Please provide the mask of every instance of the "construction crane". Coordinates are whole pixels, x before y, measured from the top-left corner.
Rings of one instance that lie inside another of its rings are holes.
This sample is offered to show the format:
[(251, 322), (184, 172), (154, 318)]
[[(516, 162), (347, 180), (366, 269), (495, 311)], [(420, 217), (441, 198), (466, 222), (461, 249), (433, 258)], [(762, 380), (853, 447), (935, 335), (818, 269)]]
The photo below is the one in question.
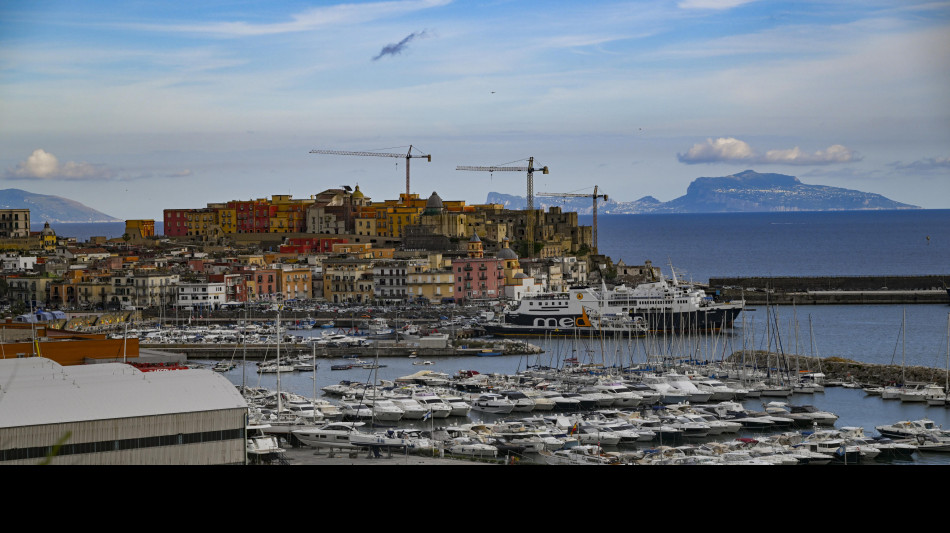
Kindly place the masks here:
[(533, 211), (534, 207), (533, 176), (533, 172), (540, 170), (545, 175), (549, 174), (549, 170), (547, 166), (536, 168), (534, 166), (534, 157), (528, 158), (528, 167), (488, 166), (457, 166), (457, 170), (480, 171), (496, 172), (497, 171), (512, 171), (527, 172), (527, 209)]
[(498, 171), (510, 171), (527, 172), (527, 220), (525, 233), (526, 240), (530, 242), (532, 247), (530, 255), (534, 254), (533, 248), (534, 244), (534, 219), (535, 215), (534, 208), (534, 198), (533, 175), (533, 171), (540, 171), (545, 175), (550, 172), (547, 166), (536, 168), (534, 166), (534, 157), (529, 157), (527, 167), (491, 166), (457, 166), (456, 170), (481, 171), (495, 172)]
[(538, 196), (549, 197), (591, 198), (593, 199), (593, 208), (592, 212), (593, 216), (592, 235), (594, 250), (598, 251), (598, 228), (597, 215), (598, 211), (597, 202), (598, 198), (602, 198), (605, 202), (608, 201), (608, 195), (604, 194), (598, 195), (598, 186), (595, 184), (593, 194), (571, 193), (538, 193)]
[(386, 157), (401, 158), (405, 158), (406, 162), (406, 202), (409, 202), (410, 192), (410, 160), (413, 158), (426, 158), (428, 162), (431, 162), (431, 154), (412, 154), (413, 147), (411, 144), (406, 154), (396, 153), (353, 151), (321, 150), (311, 150), (310, 154), (322, 154), (341, 155), (364, 156)]

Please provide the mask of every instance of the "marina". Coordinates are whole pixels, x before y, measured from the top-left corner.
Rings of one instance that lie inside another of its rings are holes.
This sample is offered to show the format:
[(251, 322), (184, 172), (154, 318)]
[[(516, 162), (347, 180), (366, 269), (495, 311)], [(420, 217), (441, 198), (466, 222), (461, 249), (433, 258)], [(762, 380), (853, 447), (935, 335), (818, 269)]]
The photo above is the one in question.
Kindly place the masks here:
[[(341, 372), (331, 372), (330, 367), (347, 361), (332, 358), (314, 360), (315, 372), (293, 372), (281, 376), (281, 389), (306, 397), (320, 397), (321, 401), (333, 402), (347, 394), (354, 398), (352, 391), (374, 386), (396, 390), (426, 385), (445, 391), (454, 385), (454, 395), (472, 407), (465, 416), (437, 415), (435, 409), (427, 419), (411, 418), (386, 422), (376, 421), (377, 427), (373, 428), (372, 409), (361, 420), (367, 424), (366, 431), (384, 432), (393, 429), (419, 430), (426, 433), (428, 439), (441, 430), (456, 434), (455, 440), (474, 427), (482, 427), (481, 433), (501, 431), (498, 425), (530, 423), (531, 419), (548, 418), (548, 422), (563, 431), (578, 423), (582, 426), (594, 419), (609, 416), (618, 417), (617, 412), (637, 413), (634, 419), (650, 419), (649, 413), (671, 413), (675, 410), (682, 410), (685, 403), (702, 408), (706, 414), (717, 410), (710, 405), (718, 405), (721, 412), (743, 410), (791, 420), (787, 426), (764, 425), (766, 419), (761, 416), (746, 417), (745, 423), (735, 434), (717, 435), (694, 436), (682, 441), (674, 436), (678, 432), (664, 429), (648, 440), (638, 442), (632, 437), (608, 445), (603, 438), (603, 430), (585, 429), (600, 435), (600, 444), (609, 454), (622, 455), (629, 460), (647, 450), (665, 446), (678, 447), (717, 447), (726, 455), (725, 446), (752, 440), (758, 442), (769, 441), (773, 438), (793, 439), (818, 427), (849, 431), (854, 434), (849, 438), (880, 438), (879, 426), (919, 420), (930, 420), (936, 426), (948, 427), (950, 423), (950, 409), (921, 402), (905, 402), (890, 400), (847, 383), (828, 384), (820, 390), (790, 389), (787, 395), (771, 399), (763, 392), (761, 397), (713, 402), (713, 395), (672, 397), (665, 401), (648, 401), (635, 408), (619, 404), (599, 405), (588, 397), (591, 391), (570, 399), (569, 394), (561, 393), (562, 406), (549, 409), (516, 411), (517, 398), (503, 390), (517, 388), (499, 385), (499, 380), (510, 385), (531, 375), (532, 369), (545, 368), (569, 368), (575, 365), (588, 365), (586, 375), (602, 376), (611, 370), (617, 360), (610, 357), (618, 351), (617, 343), (592, 343), (567, 340), (563, 338), (537, 338), (532, 341), (542, 349), (540, 353), (529, 355), (512, 355), (486, 358), (475, 355), (426, 357), (433, 364), (420, 371), (416, 359), (408, 357), (387, 357), (384, 364), (375, 369), (355, 366)], [(707, 335), (680, 335), (667, 337), (665, 343), (649, 337), (626, 339), (623, 351), (632, 357), (623, 365), (646, 363), (646, 354), (665, 344), (671, 352), (706, 350), (708, 363), (720, 361), (724, 358), (711, 355), (728, 351), (744, 338), (751, 339), (757, 332), (756, 326), (747, 323), (744, 330), (741, 324), (717, 340)], [(927, 328), (914, 328), (915, 334), (924, 336), (931, 349), (942, 347), (931, 360), (935, 363), (940, 358), (946, 358), (947, 306), (917, 306), (915, 316), (931, 323)], [(872, 461), (922, 464), (949, 464), (948, 457), (941, 452), (942, 442), (935, 436), (928, 449), (912, 452), (908, 455), (885, 456)], [(276, 384), (275, 376), (254, 373), (255, 362), (234, 361), (237, 366), (224, 374), (232, 383), (272, 389)], [(872, 349), (867, 343), (850, 341), (848, 355), (866, 354), (871, 359), (889, 361), (884, 349)], [(813, 344), (821, 345), (822, 355), (833, 351), (838, 358), (845, 356), (834, 337), (816, 335), (813, 342), (800, 342), (800, 348)], [(847, 306), (828, 318), (822, 329), (839, 329), (839, 320), (856, 319), (862, 310)], [(811, 430), (791, 423), (793, 407), (800, 410), (794, 415), (801, 417), (808, 413), (827, 417), (822, 421), (815, 421)], [(510, 457), (525, 461), (543, 462), (542, 450), (536, 446), (534, 451), (508, 451)], [(489, 453), (484, 450), (477, 452), (476, 442), (469, 442), (465, 447), (456, 448), (457, 453)], [(339, 393), (324, 393), (329, 387), (338, 387)], [(624, 392), (621, 386), (612, 390), (614, 396)], [(932, 324), (942, 316), (943, 323), (939, 328)], [(704, 416), (697, 413), (683, 413), (676, 416)], [(915, 347), (914, 363), (920, 363), (920, 358)], [(576, 437), (578, 444), (590, 445), (580, 437)], [(491, 379), (495, 383), (491, 389), (484, 388)], [(886, 315), (902, 309), (884, 309)], [(680, 463), (700, 460), (679, 458)], [(494, 390), (493, 394), (485, 397), (484, 390)], [(579, 408), (581, 401), (594, 402)], [(780, 334), (793, 338), (789, 330)], [(736, 460), (742, 453), (728, 456)], [(779, 317), (784, 316), (785, 310), (778, 310)], [(919, 338), (913, 345), (922, 345)], [(532, 387), (522, 387), (527, 393)], [(621, 421), (630, 424), (632, 418)], [(897, 328), (902, 328), (898, 317)], [(579, 406), (572, 409), (563, 405)], [(485, 406), (475, 407), (481, 401)], [(553, 458), (551, 462), (564, 462)]]

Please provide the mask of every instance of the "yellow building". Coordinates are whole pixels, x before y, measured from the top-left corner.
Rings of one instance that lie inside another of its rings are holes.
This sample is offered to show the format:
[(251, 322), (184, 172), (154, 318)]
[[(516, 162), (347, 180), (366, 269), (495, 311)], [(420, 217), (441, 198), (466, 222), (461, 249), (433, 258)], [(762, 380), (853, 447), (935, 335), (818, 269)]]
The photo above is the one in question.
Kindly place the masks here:
[(217, 218), (218, 224), (223, 232), (231, 234), (232, 233), (237, 233), (237, 210), (225, 207), (217, 209)]
[(446, 300), (454, 300), (454, 278), (450, 267), (451, 263), (445, 264), (442, 254), (430, 254), (426, 261), (414, 261), (410, 263), (407, 271), (408, 297), (411, 300), (425, 299), (434, 304), (441, 303)]
[(323, 262), (323, 296), (326, 301), (334, 303), (343, 303), (352, 302), (363, 303), (372, 301), (374, 288), (372, 272), (373, 272), (373, 262), (369, 259), (329, 259)]
[(50, 227), (49, 222), (46, 222), (43, 229), (40, 233), (39, 238), (39, 244), (43, 251), (48, 252), (54, 252), (57, 245), (58, 240), (54, 230)]
[(312, 297), (312, 272), (306, 268), (289, 268), (280, 271), (280, 290), (285, 300), (294, 299), (308, 299)]
[(356, 235), (365, 236), (371, 236), (373, 237), (378, 236), (378, 225), (375, 212), (371, 212), (369, 217), (361, 215), (356, 217), (355, 222), (355, 231)]
[(217, 216), (217, 209), (211, 208), (197, 209), (185, 213), (185, 224), (188, 236), (204, 236), (213, 234), (215, 228), (219, 226), (219, 220)]
[(153, 219), (143, 219), (139, 220), (126, 220), (125, 233), (131, 239), (151, 238), (155, 236), (155, 223)]
[(388, 234), (382, 236), (394, 238), (402, 238), (405, 227), (417, 224), (423, 209), (419, 207), (402, 207), (398, 206), (389, 208), (385, 211), (386, 217), (386, 226), (388, 230)]

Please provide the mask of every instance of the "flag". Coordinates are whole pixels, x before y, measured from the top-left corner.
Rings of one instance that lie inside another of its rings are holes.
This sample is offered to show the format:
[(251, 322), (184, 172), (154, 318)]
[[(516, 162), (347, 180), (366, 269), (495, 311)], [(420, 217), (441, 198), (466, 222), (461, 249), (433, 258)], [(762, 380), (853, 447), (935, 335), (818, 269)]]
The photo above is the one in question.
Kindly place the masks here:
[(422, 419), (423, 421), (427, 420), (431, 417), (432, 413), (432, 411), (430, 410), (426, 412)]

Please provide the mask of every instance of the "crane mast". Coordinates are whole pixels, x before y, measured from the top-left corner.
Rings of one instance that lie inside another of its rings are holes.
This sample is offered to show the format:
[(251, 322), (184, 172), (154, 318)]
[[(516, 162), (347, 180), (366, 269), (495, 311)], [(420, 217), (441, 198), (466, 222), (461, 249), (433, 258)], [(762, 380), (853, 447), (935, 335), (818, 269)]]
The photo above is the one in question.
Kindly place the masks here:
[(538, 193), (538, 196), (549, 197), (560, 197), (583, 198), (592, 198), (593, 202), (593, 206), (592, 213), (593, 217), (592, 236), (594, 251), (598, 253), (598, 198), (602, 198), (605, 202), (609, 199), (607, 194), (602, 194), (598, 195), (598, 186), (595, 184), (593, 194), (571, 193)]

